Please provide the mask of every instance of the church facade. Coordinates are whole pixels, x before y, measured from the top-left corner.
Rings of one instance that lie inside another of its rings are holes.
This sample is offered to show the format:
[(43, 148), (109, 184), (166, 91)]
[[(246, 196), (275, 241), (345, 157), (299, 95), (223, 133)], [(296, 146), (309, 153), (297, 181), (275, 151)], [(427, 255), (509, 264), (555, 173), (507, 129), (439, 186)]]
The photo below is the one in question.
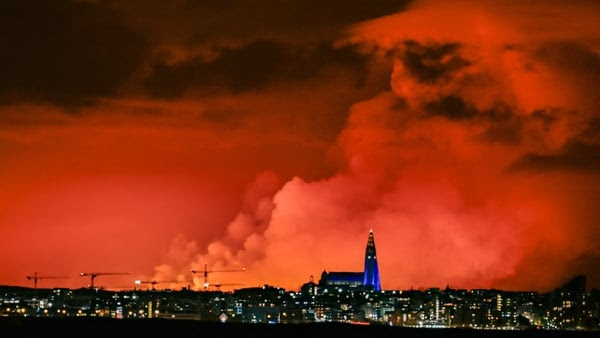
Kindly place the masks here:
[(323, 271), (318, 285), (322, 286), (332, 285), (337, 286), (364, 287), (378, 291), (381, 290), (381, 286), (374, 238), (372, 229), (369, 233), (365, 254), (364, 267), (364, 272), (343, 272)]

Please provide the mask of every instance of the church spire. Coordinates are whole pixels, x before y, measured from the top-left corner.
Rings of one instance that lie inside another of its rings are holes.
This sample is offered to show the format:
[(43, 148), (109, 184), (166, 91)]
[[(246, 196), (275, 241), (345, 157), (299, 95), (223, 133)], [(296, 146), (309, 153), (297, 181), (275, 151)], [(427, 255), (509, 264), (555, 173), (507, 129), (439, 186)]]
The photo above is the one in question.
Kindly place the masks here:
[(372, 228), (369, 233), (369, 235), (365, 255), (364, 278), (363, 283), (365, 287), (369, 287), (377, 291), (381, 290), (379, 273), (377, 259), (376, 254), (376, 250)]

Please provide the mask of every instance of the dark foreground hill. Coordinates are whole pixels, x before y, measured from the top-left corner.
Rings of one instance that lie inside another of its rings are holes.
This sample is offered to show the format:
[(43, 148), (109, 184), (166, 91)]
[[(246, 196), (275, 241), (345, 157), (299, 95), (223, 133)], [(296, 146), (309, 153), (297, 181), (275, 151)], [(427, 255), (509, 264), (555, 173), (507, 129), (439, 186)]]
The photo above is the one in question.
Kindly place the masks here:
[(354, 337), (374, 337), (383, 338), (388, 337), (419, 338), (454, 337), (458, 338), (491, 337), (505, 338), (512, 337), (550, 337), (554, 338), (585, 337), (600, 337), (600, 332), (527, 330), (521, 331), (503, 331), (455, 329), (418, 329), (372, 325), (368, 326), (361, 326), (346, 324), (329, 323), (301, 324), (280, 324), (276, 325), (260, 324), (225, 324), (208, 322), (154, 319), (145, 319), (141, 320), (129, 319), (122, 320), (93, 318), (0, 318), (0, 337), (107, 337), (111, 338), (122, 337), (183, 337), (187, 338), (198, 337), (282, 337), (286, 338), (297, 337), (316, 337), (331, 338)]

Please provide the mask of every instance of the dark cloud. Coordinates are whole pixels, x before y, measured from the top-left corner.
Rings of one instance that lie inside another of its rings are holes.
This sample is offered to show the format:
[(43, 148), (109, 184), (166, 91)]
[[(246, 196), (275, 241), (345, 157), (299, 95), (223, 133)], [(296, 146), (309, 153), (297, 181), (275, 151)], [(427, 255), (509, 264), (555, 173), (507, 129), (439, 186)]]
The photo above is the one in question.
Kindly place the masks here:
[(511, 165), (509, 169), (515, 171), (527, 170), (532, 171), (559, 170), (594, 171), (600, 171), (600, 145), (596, 144), (590, 144), (577, 141), (571, 141), (564, 146), (561, 151), (555, 154), (545, 154), (531, 153), (524, 156)]
[(485, 131), (479, 136), (479, 140), (491, 143), (496, 143), (515, 146), (520, 144), (522, 142), (524, 134), (524, 126), (526, 122), (523, 117), (517, 116), (509, 105), (500, 101), (491, 108), (478, 114), (490, 124)]
[[(125, 93), (121, 88), (138, 88), (144, 66), (154, 61), (154, 66), (144, 83), (153, 95), (159, 97), (176, 97), (190, 87), (240, 91), (268, 86), (272, 82), (291, 79), (307, 79), (328, 68), (329, 76), (340, 76), (333, 68), (340, 67), (345, 71), (351, 70), (358, 76), (354, 80), (360, 85), (360, 73), (364, 71), (364, 59), (350, 47), (330, 48), (329, 43), (314, 47), (314, 41), (332, 41), (350, 24), (402, 10), (411, 2), (406, 0), (349, 1), (306, 1), (276, 0), (259, 2), (242, 0), (215, 2), (195, 2), (182, 0), (166, 3), (162, 1), (26, 1), (8, 1), (0, 3), (0, 39), (2, 46), (0, 57), (0, 73), (3, 78), (0, 88), (0, 103), (29, 102), (45, 102), (66, 106), (92, 103), (99, 97), (109, 97)], [(186, 56), (180, 63), (156, 62), (156, 51), (192, 50), (199, 45), (221, 46), (217, 60), (206, 62), (202, 57)], [(277, 41), (293, 41), (294, 46)]]
[(499, 143), (509, 145), (518, 145), (522, 140), (524, 119), (515, 115), (509, 105), (501, 102), (496, 104), (491, 108), (487, 110), (479, 111), (476, 107), (469, 103), (459, 96), (455, 95), (450, 95), (437, 100), (425, 103), (423, 107), (426, 117), (444, 117), (450, 120), (457, 121), (470, 121), (487, 125), (487, 129), (476, 138), (477, 140), (490, 143)]
[(577, 73), (579, 79), (582, 76), (581, 80), (596, 79), (600, 76), (600, 55), (593, 51), (590, 47), (571, 41), (554, 41), (541, 44), (535, 51), (533, 56), (538, 59), (544, 61), (558, 68), (571, 72)]
[(548, 42), (540, 45), (533, 54), (533, 58), (541, 62), (546, 66), (556, 71), (561, 77), (561, 84), (571, 86), (578, 89), (574, 94), (564, 93), (563, 96), (574, 95), (577, 108), (587, 115), (597, 116), (599, 114), (600, 100), (600, 93), (597, 89), (598, 83), (600, 83), (600, 56), (592, 47), (569, 41), (562, 41), (558, 42)]
[(2, 44), (0, 55), (0, 73), (2, 77), (0, 84), (0, 102), (29, 101), (48, 102), (62, 105), (77, 104), (88, 102), (100, 96), (114, 95), (121, 86), (139, 66), (147, 46), (142, 35), (133, 30), (114, 13), (96, 3), (63, 1), (4, 1), (0, 3), (0, 40)]
[(416, 41), (410, 40), (403, 43), (403, 49), (400, 58), (408, 73), (421, 82), (426, 83), (433, 83), (462, 68), (470, 64), (468, 61), (461, 57), (459, 53), (460, 45), (456, 43), (442, 43), (422, 44)]
[(523, 121), (518, 118), (512, 118), (512, 119), (500, 122), (496, 122), (491, 124), (481, 136), (481, 140), (492, 143), (498, 143), (508, 145), (519, 145), (523, 138)]
[(359, 53), (351, 46), (334, 48), (327, 44), (322, 44), (316, 47), (296, 48), (285, 44), (268, 41), (257, 41), (241, 47), (223, 49), (215, 60), (207, 61), (200, 56), (171, 65), (161, 62), (154, 66), (151, 74), (146, 82), (147, 87), (152, 96), (170, 98), (180, 96), (188, 89), (213, 92), (222, 90), (236, 92), (261, 89), (276, 83), (293, 82), (301, 80), (319, 79), (325, 77), (343, 77), (347, 79), (343, 74), (352, 74), (356, 86), (361, 86), (364, 82), (364, 77), (367, 71), (368, 57)]
[(168, 2), (168, 6), (164, 1), (150, 0), (148, 1), (111, 1), (111, 7), (125, 14), (146, 30), (153, 31), (153, 35), (170, 43), (177, 39), (179, 43), (202, 43), (208, 41), (219, 41), (225, 39), (241, 40), (247, 42), (259, 39), (286, 38), (292, 37), (296, 41), (300, 40), (329, 39), (339, 35), (341, 30), (351, 24), (403, 10), (410, 4), (411, 0), (344, 0), (325, 1), (309, 0), (302, 1), (290, 0), (269, 0), (259, 1), (245, 0), (199, 1), (177, 0)]
[(490, 121), (495, 123), (504, 122), (513, 118), (514, 116), (513, 112), (507, 104), (500, 102), (495, 104), (492, 108), (481, 111), (458, 95), (449, 95), (437, 100), (424, 103), (424, 110), (428, 116), (444, 116), (453, 120), (464, 120), (473, 118), (477, 118), (480, 120)]
[(582, 133), (581, 136), (582, 139), (589, 140), (589, 142), (600, 144), (600, 117), (595, 117), (589, 121), (589, 123)]
[(455, 121), (470, 121), (487, 125), (485, 131), (476, 137), (477, 140), (490, 143), (498, 143), (508, 145), (517, 145), (521, 143), (523, 136), (523, 128), (524, 122), (522, 117), (515, 116), (513, 112), (509, 106), (503, 103), (499, 103), (490, 109), (482, 111), (477, 110), (477, 108), (467, 102), (459, 96), (449, 95), (438, 100), (425, 103), (423, 107), (427, 117), (434, 117), (439, 116)]
[(453, 120), (462, 120), (471, 118), (477, 115), (477, 110), (473, 107), (465, 102), (461, 97), (450, 95), (435, 101), (429, 102), (424, 105), (424, 109), (428, 116), (443, 116)]
[(556, 109), (540, 109), (533, 111), (531, 115), (534, 119), (540, 120), (545, 131), (547, 131), (553, 123), (558, 119), (557, 115), (561, 112)]

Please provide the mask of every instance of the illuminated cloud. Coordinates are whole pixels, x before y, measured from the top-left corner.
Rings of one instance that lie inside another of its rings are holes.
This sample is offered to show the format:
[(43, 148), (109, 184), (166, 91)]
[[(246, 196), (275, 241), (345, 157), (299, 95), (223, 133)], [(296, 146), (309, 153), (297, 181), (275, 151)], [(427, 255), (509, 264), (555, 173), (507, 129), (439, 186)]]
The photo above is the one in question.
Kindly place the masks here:
[[(597, 271), (600, 243), (597, 226), (600, 185), (598, 153), (600, 146), (597, 84), (600, 76), (598, 5), (593, 2), (538, 1), (510, 4), (501, 1), (415, 2), (380, 1), (365, 7), (356, 2), (237, 2), (231, 6), (174, 2), (167, 11), (161, 1), (144, 4), (110, 2), (65, 2), (46, 10), (65, 23), (35, 35), (45, 24), (41, 12), (19, 21), (2, 20), (7, 29), (26, 23), (32, 30), (8, 39), (14, 52), (0, 56), (10, 80), (0, 83), (0, 146), (2, 162), (0, 186), (6, 194), (0, 195), (1, 255), (14, 258), (0, 278), (14, 283), (41, 265), (65, 274), (90, 265), (128, 270), (141, 277), (188, 282), (201, 289), (202, 278), (191, 279), (190, 268), (249, 268), (243, 275), (211, 275), (212, 282), (266, 283), (295, 288), (324, 269), (359, 271), (369, 228), (375, 230), (383, 288), (438, 287), (494, 287), (547, 290), (575, 273), (586, 273), (592, 286), (600, 285)], [(26, 2), (1, 13), (23, 12), (34, 4)], [(16, 256), (25, 240), (33, 250), (28, 255)], [(79, 30), (69, 28), (84, 19)]]
[[(297, 287), (300, 282), (324, 269), (359, 270), (366, 230), (373, 226), (377, 236), (384, 287), (434, 286), (531, 288), (548, 289), (575, 272), (587, 272), (594, 281), (598, 277), (589, 268), (597, 258), (598, 238), (594, 235), (596, 212), (591, 208), (573, 206), (596, 195), (600, 187), (597, 172), (597, 94), (589, 91), (598, 75), (598, 57), (589, 43), (589, 34), (568, 20), (561, 28), (551, 24), (558, 4), (552, 3), (532, 19), (525, 17), (532, 9), (531, 5), (501, 6), (495, 3), (447, 5), (422, 2), (402, 13), (356, 25), (348, 39), (353, 44), (375, 45), (375, 55), (394, 55), (389, 91), (354, 105), (332, 151), (344, 158), (336, 176), (311, 182), (297, 177), (289, 181), (273, 197), (274, 207), (267, 230), (249, 235), (264, 254), (258, 259), (246, 248), (224, 248), (200, 255), (196, 261), (218, 262), (218, 266), (249, 265), (248, 280), (258, 283), (265, 280), (288, 287)], [(528, 32), (529, 21), (554, 27), (546, 32)], [(567, 11), (580, 14), (572, 21), (588, 18), (581, 3)], [(451, 13), (459, 15), (459, 20), (440, 20)], [(547, 268), (547, 260), (560, 268)], [(576, 231), (572, 227), (572, 220), (578, 220)]]

